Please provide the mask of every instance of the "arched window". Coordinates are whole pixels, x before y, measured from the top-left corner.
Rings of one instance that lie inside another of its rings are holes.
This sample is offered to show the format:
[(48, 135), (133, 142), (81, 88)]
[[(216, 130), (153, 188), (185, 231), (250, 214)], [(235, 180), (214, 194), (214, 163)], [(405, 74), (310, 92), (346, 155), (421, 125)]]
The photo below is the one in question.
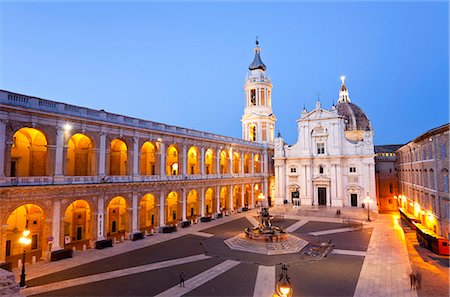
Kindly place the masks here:
[(68, 141), (67, 156), (67, 162), (66, 175), (71, 176), (81, 176), (94, 175), (92, 166), (93, 156), (94, 152), (93, 151), (92, 142), (89, 137), (83, 134), (77, 133), (72, 136)]
[(319, 174), (323, 174), (324, 172), (324, 167), (321, 165), (319, 165)]
[(253, 124), (249, 126), (249, 141), (255, 142), (257, 137), (256, 136), (256, 125)]
[(435, 189), (434, 177), (434, 173), (433, 169), (430, 169), (429, 173), (430, 177), (430, 187), (431, 189)]
[(12, 141), (13, 141), (11, 149), (11, 161), (10, 176), (14, 177), (31, 176), (46, 176), (47, 140), (44, 134), (39, 130), (32, 128), (25, 128), (20, 129), (14, 133)]
[(111, 141), (110, 148), (110, 152), (109, 156), (110, 160), (110, 167), (109, 169), (110, 175), (126, 175), (127, 173), (127, 146), (124, 141), (123, 141), (119, 139), (115, 139)]
[(443, 181), (443, 192), (448, 193), (449, 191), (449, 180), (448, 171), (447, 169), (443, 169), (442, 171)]

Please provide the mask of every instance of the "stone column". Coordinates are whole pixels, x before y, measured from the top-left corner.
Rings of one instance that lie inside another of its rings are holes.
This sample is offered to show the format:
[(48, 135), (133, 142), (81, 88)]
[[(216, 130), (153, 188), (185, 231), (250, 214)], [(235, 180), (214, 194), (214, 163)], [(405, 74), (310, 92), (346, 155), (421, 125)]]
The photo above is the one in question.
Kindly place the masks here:
[(231, 186), (233, 185), (229, 186), (229, 199), (230, 211), (233, 210), (234, 210), (233, 191), (233, 186)]
[(53, 206), (52, 227), (52, 232), (53, 242), (51, 251), (52, 250), (53, 251), (62, 249), (61, 244), (60, 228), (61, 222), (61, 217), (60, 200), (56, 199), (54, 200), (53, 201)]
[(187, 220), (186, 213), (187, 201), (186, 192), (185, 188), (182, 188), (182, 221), (186, 221)]
[(132, 195), (132, 229), (131, 233), (133, 234), (137, 232), (139, 232), (138, 225), (138, 217), (139, 213), (138, 202), (138, 194), (137, 192), (133, 192)]
[(101, 194), (98, 196), (97, 215), (97, 241), (100, 240), (102, 240), (106, 238), (104, 233), (105, 227), (105, 220), (104, 201), (104, 196), (105, 195)]
[(254, 184), (251, 184), (251, 194), (250, 192), (251, 198), (251, 207), (253, 208), (255, 206), (254, 193)]
[(200, 190), (201, 192), (201, 196), (200, 194), (201, 202), (201, 217), (204, 217), (205, 215), (205, 192), (203, 187), (202, 186)]
[(220, 186), (216, 186), (216, 192), (215, 190), (216, 198), (216, 211), (217, 213), (221, 213), (220, 204)]
[(166, 168), (165, 153), (166, 155), (165, 148), (165, 144), (164, 142), (160, 142), (160, 146), (159, 150), (160, 156), (160, 175), (161, 177), (165, 177), (166, 175)]
[[(233, 152), (232, 149), (229, 157), (229, 170), (230, 174), (233, 174)], [(229, 150), (228, 152), (230, 152)]]
[(0, 178), (4, 178), (5, 176), (5, 159), (6, 137), (6, 124), (5, 120), (0, 120)]
[(266, 151), (265, 150), (263, 157), (263, 173), (266, 174), (268, 173), (268, 155)]
[(343, 192), (343, 186), (341, 168), (341, 164), (338, 164), (336, 167), (336, 188), (337, 190), (336, 195), (336, 199), (341, 202), (342, 207), (345, 206), (346, 206), (347, 202), (345, 198), (346, 196), (347, 195), (343, 195), (342, 190)]
[(220, 150), (221, 149), (217, 148), (216, 153), (216, 174), (221, 174), (220, 169)]
[(159, 206), (159, 216), (160, 214), (159, 221), (159, 225), (160, 227), (165, 226), (165, 199), (164, 192), (162, 189), (160, 193)]
[(205, 173), (205, 149), (203, 146), (201, 149), (200, 167), (200, 174), (203, 176)]
[(183, 144), (182, 147), (182, 156), (181, 154), (182, 160), (182, 174), (184, 177), (187, 173), (187, 157), (188, 159), (187, 152), (187, 148), (185, 144)]
[(245, 205), (245, 191), (244, 193), (245, 189), (244, 184), (242, 184), (241, 187), (241, 206), (244, 207)]
[(242, 151), (241, 154), (241, 172), (239, 173), (244, 174), (245, 172), (245, 152)]
[(99, 171), (98, 172), (100, 177), (104, 177), (106, 174), (105, 168), (106, 166), (106, 133), (100, 131), (99, 155), (98, 164)]
[(254, 159), (255, 155), (253, 152), (251, 155), (251, 168), (250, 173), (251, 171), (252, 175), (255, 173), (254, 167), (255, 163), (254, 165)]
[(139, 175), (139, 137), (133, 137), (133, 166), (132, 173), (133, 177), (138, 177)]
[(56, 130), (56, 140), (55, 161), (55, 167), (54, 172), (55, 178), (58, 177), (62, 177), (63, 175), (62, 169), (63, 165), (63, 157), (64, 137), (64, 129), (61, 127), (57, 127)]

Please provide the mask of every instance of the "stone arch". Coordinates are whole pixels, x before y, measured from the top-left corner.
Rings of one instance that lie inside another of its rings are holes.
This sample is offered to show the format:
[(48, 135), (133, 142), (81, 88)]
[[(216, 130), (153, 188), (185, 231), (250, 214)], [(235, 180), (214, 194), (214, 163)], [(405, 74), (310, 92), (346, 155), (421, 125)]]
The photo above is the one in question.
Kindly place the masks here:
[(188, 151), (187, 154), (187, 163), (188, 169), (187, 167), (186, 173), (191, 175), (196, 174), (200, 174), (200, 162), (199, 158), (201, 158), (198, 148), (194, 146), (191, 146)]
[(233, 151), (233, 160), (232, 158), (233, 166), (233, 173), (241, 173), (241, 165), (240, 167), (241, 161), (241, 157), (240, 153), (235, 151), (234, 153)]
[(241, 186), (237, 185), (236, 185), (234, 186), (233, 187), (233, 207), (236, 209), (242, 207), (242, 201), (241, 190)]
[(219, 204), (222, 211), (229, 210), (228, 208), (229, 208), (228, 198), (229, 196), (227, 187), (223, 186), (225, 187), (221, 187), (220, 192), (220, 199)]
[(157, 154), (157, 150), (156, 145), (149, 141), (145, 141), (141, 147), (140, 154), (140, 175), (155, 175), (159, 173), (158, 166), (157, 167), (158, 161), (156, 156)]
[(172, 144), (167, 148), (166, 163), (166, 175), (179, 175), (180, 169), (179, 157), (180, 151), (178, 147), (174, 144)]
[(65, 168), (67, 176), (91, 176), (95, 175), (95, 159), (96, 155), (94, 151), (94, 145), (92, 140), (87, 135), (80, 133), (74, 133), (69, 139), (67, 143), (66, 158), (66, 164)]
[(74, 201), (67, 206), (65, 210), (64, 221), (63, 220), (64, 225), (63, 229), (64, 235), (64, 247), (70, 249), (74, 247), (77, 249), (82, 249), (83, 245), (90, 246), (90, 241), (92, 240), (93, 236), (94, 219), (93, 212), (88, 201), (81, 199), (79, 199)]
[(23, 127), (18, 130), (13, 134), (11, 152), (10, 176), (15, 176), (19, 177), (26, 176), (44, 176), (48, 174), (47, 166), (48, 151), (47, 146), (48, 144), (46, 135), (41, 131), (35, 128)]
[(179, 195), (177, 192), (173, 191), (167, 195), (166, 200), (166, 222), (169, 224), (176, 224), (179, 220), (180, 222), (181, 215), (180, 217), (179, 200)]
[(261, 155), (259, 154), (255, 154), (254, 157), (254, 172), (257, 173), (261, 173)]
[(215, 163), (215, 153), (213, 149), (210, 148), (206, 150), (205, 155), (205, 173), (208, 174), (215, 174), (216, 169), (214, 165)]
[(17, 267), (18, 260), (22, 258), (24, 246), (19, 243), (19, 239), (22, 235), (22, 232), (26, 229), (30, 231), (29, 237), (31, 240), (31, 244), (25, 247), (26, 253), (26, 262), (31, 262), (32, 257), (35, 257), (37, 261), (42, 257), (44, 249), (46, 245), (46, 238), (45, 234), (46, 224), (46, 217), (42, 208), (38, 205), (29, 203), (30, 204), (21, 204), (10, 212), (9, 216), (6, 217), (6, 237), (4, 250), (6, 254), (6, 262), (11, 262), (13, 267)]
[(139, 213), (139, 230), (143, 232), (146, 231), (150, 233), (153, 227), (158, 225), (158, 207), (156, 206), (157, 198), (152, 194), (145, 194), (140, 201), (139, 208), (140, 206)]
[(244, 206), (247, 207), (252, 204), (251, 189), (251, 185), (247, 184), (245, 184), (244, 187)]
[(107, 218), (105, 226), (107, 237), (111, 239), (114, 238), (117, 240), (121, 240), (125, 239), (130, 225), (130, 215), (128, 209), (128, 200), (121, 196), (116, 196), (109, 201), (106, 214)]
[(228, 174), (229, 172), (229, 168), (228, 164), (229, 160), (227, 152), (227, 150), (222, 150), (220, 154), (220, 174)]
[(218, 210), (215, 210), (214, 197), (214, 189), (212, 188), (208, 188), (205, 192), (205, 215), (209, 215)]
[(114, 138), (110, 143), (109, 156), (109, 175), (127, 175), (128, 150), (127, 145), (124, 140), (118, 138)]
[(244, 173), (251, 173), (251, 155), (249, 153), (245, 153), (244, 156)]
[(199, 196), (197, 191), (195, 190), (190, 190), (187, 196), (187, 203), (186, 212), (187, 210), (186, 217), (189, 219), (193, 219), (196, 217), (200, 216), (199, 210), (200, 210)]

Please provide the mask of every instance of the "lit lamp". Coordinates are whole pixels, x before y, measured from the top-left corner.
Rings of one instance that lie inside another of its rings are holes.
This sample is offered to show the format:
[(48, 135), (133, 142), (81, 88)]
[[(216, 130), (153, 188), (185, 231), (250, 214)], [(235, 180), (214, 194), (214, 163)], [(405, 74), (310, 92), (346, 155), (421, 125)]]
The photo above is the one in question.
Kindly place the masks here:
[(289, 281), (289, 277), (287, 273), (287, 265), (283, 264), (281, 269), (282, 269), (279, 280), (278, 281), (276, 286), (276, 290), (278, 294), (278, 296), (283, 297), (291, 297), (293, 294), (293, 290), (291, 285)]
[(20, 284), (19, 284), (22, 288), (26, 287), (25, 278), (25, 258), (26, 246), (30, 244), (32, 239), (28, 238), (30, 231), (27, 229), (26, 228), (23, 232), (22, 237), (20, 237), (19, 241), (23, 246), (22, 268), (22, 270), (20, 278)]
[(265, 198), (265, 196), (262, 192), (258, 195), (258, 199), (260, 202), (260, 206), (262, 209), (263, 205), (263, 202)]
[(372, 200), (368, 194), (364, 201), (366, 203), (367, 207), (367, 221), (371, 222), (369, 221), (371, 221), (370, 216), (370, 204), (372, 201)]

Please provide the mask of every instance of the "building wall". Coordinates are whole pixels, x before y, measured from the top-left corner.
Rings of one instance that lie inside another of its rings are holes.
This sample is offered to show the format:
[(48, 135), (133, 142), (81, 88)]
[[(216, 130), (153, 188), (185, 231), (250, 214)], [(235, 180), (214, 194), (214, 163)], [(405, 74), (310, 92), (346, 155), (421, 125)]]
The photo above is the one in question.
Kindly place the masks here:
[[(80, 249), (82, 244), (92, 248), (94, 241), (106, 238), (129, 239), (133, 233), (153, 230), (157, 227), (189, 220), (192, 207), (198, 216), (213, 215), (224, 211), (231, 212), (245, 206), (252, 207), (257, 203), (256, 197), (262, 192), (266, 198), (269, 194), (270, 165), (269, 156), (273, 155), (268, 145), (204, 132), (147, 121), (4, 91), (0, 91), (0, 221), (0, 262), (9, 261), (16, 265), (21, 253), (15, 237), (19, 236), (25, 227), (31, 230), (35, 242), (27, 250), (27, 262), (33, 256), (47, 260), (48, 251), (74, 246)], [(141, 166), (148, 156), (142, 151), (149, 141), (155, 148), (151, 159), (156, 168), (152, 175)], [(206, 156), (208, 150), (212, 150), (212, 170), (206, 170)], [(81, 151), (73, 152), (70, 141), (75, 139), (79, 145)], [(154, 223), (150, 225), (150, 219), (142, 220), (139, 215), (146, 214), (153, 217)], [(145, 203), (146, 197), (152, 197), (152, 203)], [(90, 175), (74, 175), (88, 171)], [(249, 160), (245, 171), (244, 158)], [(90, 167), (85, 170), (78, 168), (83, 165)], [(146, 213), (140, 210), (147, 205)], [(78, 157), (82, 158), (76, 161), (70, 159)], [(219, 170), (224, 163), (223, 173)]]
[(449, 225), (450, 216), (449, 209), (449, 177), (448, 173), (449, 167), (448, 159), (449, 125), (447, 124), (428, 131), (397, 150), (397, 167), (398, 173), (400, 202), (402, 207), (419, 218), (423, 224), (440, 235), (448, 239), (450, 230)]
[(378, 209), (381, 211), (389, 211), (396, 210), (398, 206), (397, 204), (398, 192), (398, 184), (396, 166), (396, 154), (392, 152), (380, 152), (376, 154), (375, 161), (376, 179), (377, 187), (377, 191)]

